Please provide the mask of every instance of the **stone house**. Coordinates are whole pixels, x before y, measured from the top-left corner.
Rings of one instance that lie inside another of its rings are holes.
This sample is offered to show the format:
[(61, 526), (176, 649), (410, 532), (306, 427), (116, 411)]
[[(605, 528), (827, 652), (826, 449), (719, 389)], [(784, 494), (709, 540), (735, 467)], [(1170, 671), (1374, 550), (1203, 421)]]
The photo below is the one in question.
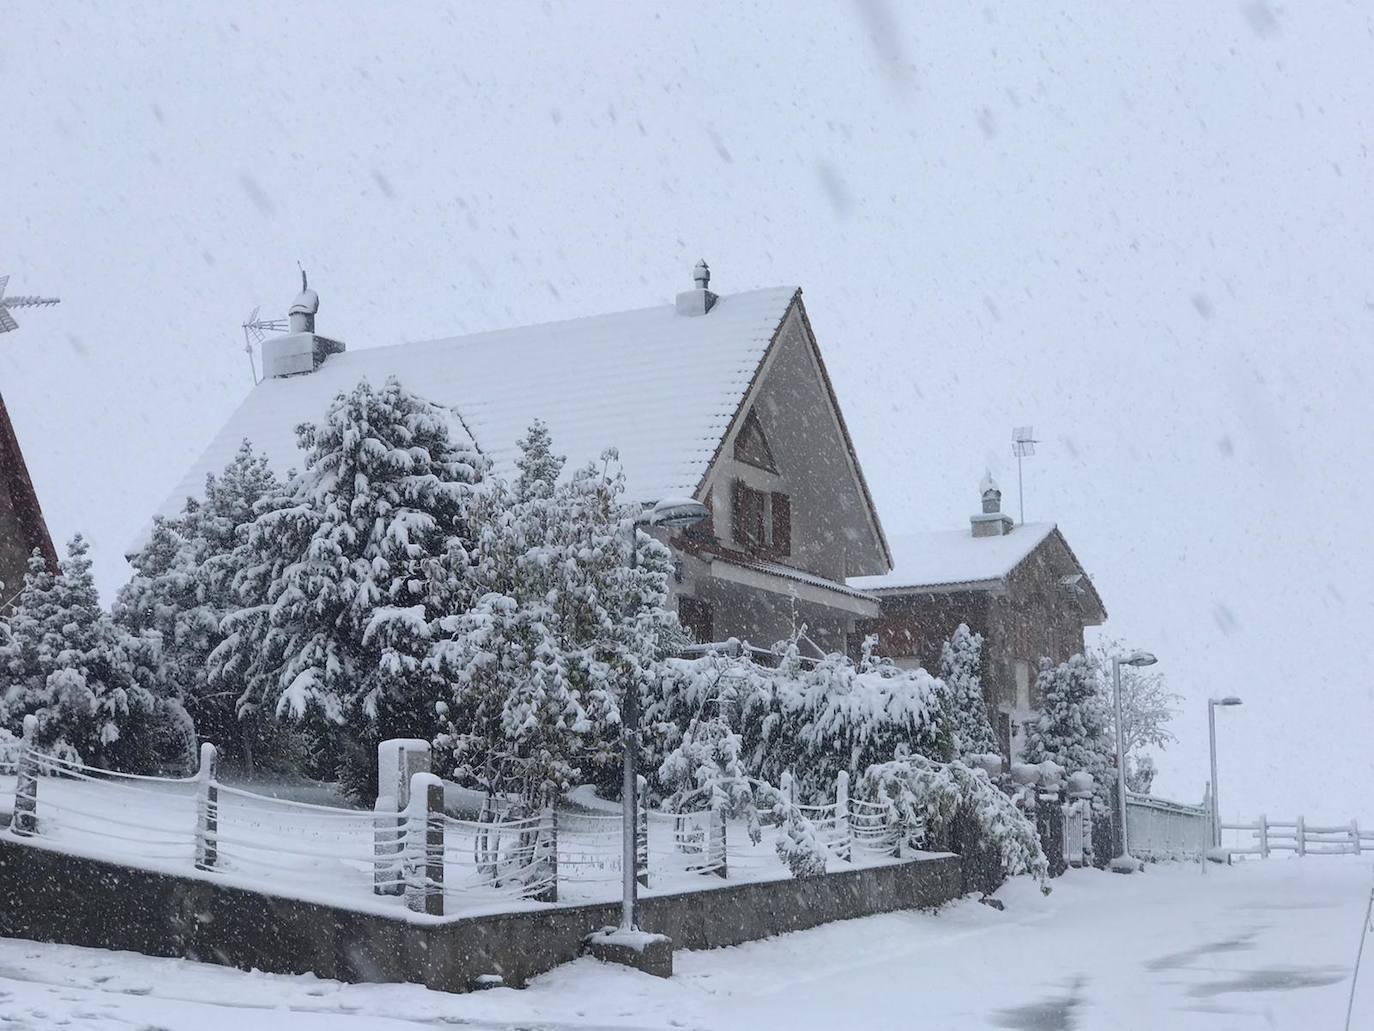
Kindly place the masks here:
[(989, 475), (981, 482), (982, 510), (971, 518), (970, 530), (893, 535), (894, 569), (890, 573), (852, 578), (848, 583), (882, 600), (882, 615), (860, 629), (878, 635), (878, 651), (901, 665), (920, 666), (938, 672), (942, 645), (962, 622), (984, 636), (983, 681), (985, 697), (1004, 753), (1014, 760), (1020, 755), (1024, 723), (1035, 715), (1040, 703), (1034, 689), (1039, 660), (1045, 656), (1058, 664), (1084, 649), (1084, 627), (1103, 624), (1107, 616), (1102, 600), (1059, 529), (1052, 523), (1015, 524), (1001, 509), (1001, 492)]
[(736, 637), (767, 648), (804, 624), (811, 649), (840, 651), (853, 641), (858, 624), (880, 617), (880, 601), (845, 580), (888, 573), (892, 558), (802, 300), (801, 290), (792, 285), (719, 296), (710, 290), (710, 272), (703, 261), (694, 270), (694, 288), (657, 307), (431, 341), (355, 349), (314, 332), (320, 298), (304, 285), (289, 311), (290, 332), (262, 344), (263, 376), (158, 511), (170, 516), (202, 488), (207, 473), (221, 471), (245, 437), (282, 473), (302, 464), (293, 427), (322, 417), (332, 399), (366, 378), (377, 386), (394, 374), (403, 385), (450, 410), (453, 429), (490, 457), (497, 475), (514, 476), (517, 441), (535, 418), (547, 423), (556, 449), (573, 467), (596, 459), (606, 447), (617, 447), (630, 501), (650, 505), (661, 499), (691, 497), (707, 504), (713, 515), (707, 523), (667, 539), (679, 560), (671, 595), (683, 622), (702, 643)]
[(51, 569), (57, 569), (58, 559), (45, 521), (17, 438), (4, 401), (0, 397), (0, 612), (7, 610), (22, 588), (29, 558), (36, 548), (40, 551)]

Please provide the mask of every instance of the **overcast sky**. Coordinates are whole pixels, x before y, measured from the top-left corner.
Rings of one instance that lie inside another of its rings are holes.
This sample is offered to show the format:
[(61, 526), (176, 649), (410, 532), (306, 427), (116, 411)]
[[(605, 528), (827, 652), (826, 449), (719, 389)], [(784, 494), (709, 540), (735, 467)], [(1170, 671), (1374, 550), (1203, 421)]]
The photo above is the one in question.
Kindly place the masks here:
[(966, 526), (986, 466), (1016, 503), (1011, 427), (1032, 423), (1044, 443), (1026, 468), (1026, 517), (1057, 521), (1105, 597), (1111, 634), (1153, 650), (1185, 704), (1157, 786), (1184, 800), (1200, 798), (1206, 776), (1206, 695), (1239, 692), (1246, 706), (1221, 713), (1223, 810), (1374, 820), (1370, 395), (1374, 374), (1373, 24), (1367, 3), (940, 4), (658, 4), (284, 5), (15, 5), (0, 37), (0, 88), (5, 114), (0, 265), (13, 293), (60, 294), (60, 308), (16, 312), (21, 329), (0, 339), (0, 381), (55, 537), (88, 533), (107, 598), (128, 573), (120, 552), (252, 385), (239, 325), (254, 306), (281, 315), (298, 287), (298, 259), (322, 297), (318, 328), (356, 348), (657, 304), (688, 287), (692, 262), (705, 256), (720, 292), (798, 282), (888, 531)]

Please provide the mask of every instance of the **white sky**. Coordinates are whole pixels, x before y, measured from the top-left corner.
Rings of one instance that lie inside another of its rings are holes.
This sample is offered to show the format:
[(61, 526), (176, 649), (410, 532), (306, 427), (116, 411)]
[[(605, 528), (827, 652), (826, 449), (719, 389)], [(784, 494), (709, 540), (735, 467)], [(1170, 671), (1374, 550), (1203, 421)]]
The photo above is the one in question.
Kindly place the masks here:
[(720, 291), (799, 281), (888, 530), (963, 526), (986, 464), (1016, 504), (1010, 427), (1032, 422), (1045, 442), (1027, 467), (1027, 517), (1057, 520), (1105, 596), (1112, 634), (1153, 649), (1186, 704), (1158, 786), (1182, 799), (1199, 797), (1206, 777), (1205, 696), (1236, 691), (1247, 705), (1221, 714), (1223, 810), (1374, 818), (1374, 687), (1369, 676), (1374, 566), (1369, 540), (1374, 315), (1371, 14), (1363, 3), (957, 4), (675, 4), (269, 5), (240, 1), (218, 13), (198, 5), (19, 5), (6, 13), (0, 67), (5, 116), (3, 271), (14, 293), (60, 294), (60, 308), (17, 313), (21, 331), (0, 338), (0, 380), (55, 536), (87, 531), (107, 595), (127, 573), (119, 552), (251, 385), (238, 325), (255, 304), (279, 314), (296, 290), (298, 258), (321, 294), (320, 330), (359, 347), (643, 306), (687, 288), (691, 263), (707, 257)]

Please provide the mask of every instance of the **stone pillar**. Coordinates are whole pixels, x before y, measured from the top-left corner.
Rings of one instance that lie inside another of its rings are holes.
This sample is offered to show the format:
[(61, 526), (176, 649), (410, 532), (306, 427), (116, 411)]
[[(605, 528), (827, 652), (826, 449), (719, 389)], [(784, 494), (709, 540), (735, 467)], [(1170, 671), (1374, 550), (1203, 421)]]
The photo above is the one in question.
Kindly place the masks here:
[(411, 778), (407, 811), (407, 830), (405, 854), (405, 891), (407, 908), (414, 912), (440, 916), (444, 913), (444, 840), (443, 783), (431, 773), (416, 773)]
[(430, 745), (422, 739), (390, 739), (378, 745), (378, 793), (374, 808), (374, 854), (376, 858), (374, 869), (374, 893), (386, 895), (400, 895), (404, 893), (404, 866), (402, 859), (407, 835), (404, 814), (410, 801), (411, 779), (415, 773), (428, 773), (430, 769)]
[(217, 769), (217, 750), (213, 744), (206, 742), (201, 745), (197, 787), (197, 819), (195, 843), (195, 866), (202, 870), (212, 869), (217, 863), (218, 802)]

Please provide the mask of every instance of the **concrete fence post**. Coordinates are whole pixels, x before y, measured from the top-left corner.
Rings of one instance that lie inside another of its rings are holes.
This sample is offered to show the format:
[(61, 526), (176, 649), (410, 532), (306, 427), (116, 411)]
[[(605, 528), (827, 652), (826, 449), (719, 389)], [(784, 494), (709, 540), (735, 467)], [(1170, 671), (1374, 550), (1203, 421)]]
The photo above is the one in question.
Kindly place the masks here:
[(444, 840), (443, 785), (439, 778), (429, 773), (416, 773), (411, 776), (408, 807), (406, 811), (407, 823), (405, 858), (405, 891), (407, 908), (413, 912), (442, 916), (444, 909)]
[(540, 901), (551, 902), (558, 902), (558, 819), (556, 809), (551, 799), (545, 805), (541, 822), (540, 846), (538, 852), (540, 864), (535, 873), (546, 880), (546, 884), (535, 897)]
[(201, 745), (196, 798), (195, 867), (201, 870), (210, 870), (216, 866), (218, 855), (217, 839), (218, 832), (217, 748), (207, 741)]
[(1305, 857), (1306, 849), (1305, 821), (1303, 816), (1299, 815), (1296, 820), (1296, 827), (1295, 834), (1297, 854)]
[(410, 801), (411, 779), (414, 773), (430, 771), (430, 744), (422, 739), (389, 739), (378, 744), (378, 773), (377, 796), (374, 806), (374, 893), (381, 895), (401, 895), (405, 893), (405, 867), (403, 855), (408, 834), (405, 814)]
[(34, 752), (34, 739), (38, 718), (30, 713), (23, 718), (22, 744), (17, 769), (16, 791), (11, 824), (11, 828), (16, 835), (29, 836), (37, 834), (37, 823), (36, 808), (38, 792), (37, 781), (37, 762)]
[(1350, 825), (1350, 829), (1351, 851), (1357, 855), (1361, 853), (1361, 841), (1359, 828), (1357, 819), (1352, 818)]
[(1270, 853), (1268, 823), (1266, 814), (1261, 813), (1258, 820), (1258, 835), (1261, 858), (1268, 858)]
[(849, 773), (842, 769), (837, 775), (835, 827), (836, 831), (836, 851), (839, 858), (848, 861), (852, 859), (852, 840), (849, 813)]
[(708, 830), (707, 857), (708, 872), (713, 873), (723, 879), (727, 878), (727, 827), (726, 808), (722, 800), (718, 798), (712, 800)]
[(641, 887), (649, 887), (648, 819), (648, 789), (647, 780), (640, 774), (637, 778), (636, 799), (636, 827), (635, 839), (636, 877)]

